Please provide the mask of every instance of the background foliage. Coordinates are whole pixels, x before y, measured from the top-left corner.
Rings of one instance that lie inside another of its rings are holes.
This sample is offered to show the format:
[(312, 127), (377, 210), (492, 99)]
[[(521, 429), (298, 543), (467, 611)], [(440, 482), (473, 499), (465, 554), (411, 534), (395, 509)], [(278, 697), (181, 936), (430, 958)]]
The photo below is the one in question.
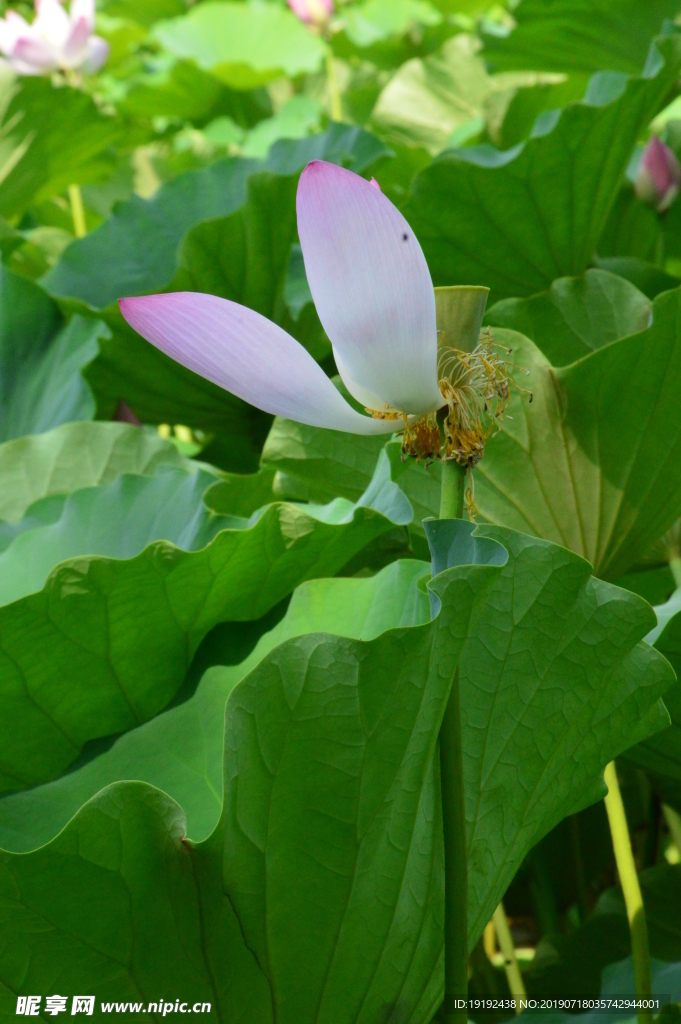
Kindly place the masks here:
[[(681, 204), (658, 214), (633, 188), (644, 145), (656, 133), (681, 157), (681, 0), (348, 0), (338, 4), (328, 35), (312, 32), (279, 0), (101, 0), (96, 28), (112, 49), (96, 77), (19, 78), (0, 66), (0, 1015), (14, 1018), (17, 994), (87, 991), (104, 1000), (205, 999), (223, 1023), (430, 1024), (442, 1003), (442, 844), (437, 735), (455, 667), (462, 678), (472, 993), (507, 994), (501, 960), (481, 936), (503, 897), (528, 990), (532, 994), (590, 994), (632, 984), (626, 919), (602, 803), (604, 766), (616, 756), (661, 980), (681, 998), (681, 695), (681, 283)], [(475, 477), (478, 524), (438, 540), (444, 571), (433, 580), (423, 520), (438, 514), (440, 467), (401, 462), (399, 441), (346, 435), (274, 419), (170, 361), (131, 330), (117, 311), (118, 297), (176, 290), (208, 292), (249, 305), (293, 334), (332, 377), (337, 371), (306, 280), (295, 217), (297, 178), (310, 159), (330, 160), (378, 182), (415, 228), (436, 285), (481, 284), (492, 289), (485, 319), (534, 397), (517, 394)], [(80, 186), (88, 234), (76, 238), (68, 192)], [(27, 2), (4, 5), (31, 17)]]

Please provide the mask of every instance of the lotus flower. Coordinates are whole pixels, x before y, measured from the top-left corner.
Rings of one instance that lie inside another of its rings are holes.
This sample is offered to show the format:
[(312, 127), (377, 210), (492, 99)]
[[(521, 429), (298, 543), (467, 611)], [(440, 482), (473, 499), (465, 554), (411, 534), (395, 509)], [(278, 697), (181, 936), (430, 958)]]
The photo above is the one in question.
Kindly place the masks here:
[(12, 67), (21, 75), (45, 75), (57, 70), (81, 70), (87, 72), (95, 72), (102, 66), (108, 56), (109, 48), (106, 42), (93, 34), (95, 19), (95, 0), (71, 0), (70, 13), (66, 13), (59, 0), (35, 0), (36, 16), (31, 25), (14, 11), (8, 11), (6, 17), (0, 20), (0, 50)]
[(670, 207), (678, 195), (681, 184), (681, 168), (675, 153), (656, 136), (653, 136), (646, 146), (640, 161), (635, 182), (635, 190), (638, 197), (644, 202), (656, 208), (661, 213)]
[(334, 11), (334, 5), (333, 0), (288, 0), (288, 4), (296, 16), (304, 23), (319, 27), (326, 25)]
[[(467, 430), (479, 435), (482, 409), (492, 410), (494, 397), (503, 402), (508, 380), (486, 341), (482, 359), (475, 359), (487, 288), (443, 289), (439, 302), (451, 327), (448, 344), (438, 343), (436, 298), (425, 257), (409, 224), (378, 187), (344, 168), (315, 160), (301, 174), (297, 197), (298, 228), (309, 285), (322, 323), (332, 344), (336, 364), (347, 390), (370, 415), (354, 410), (305, 349), (281, 328), (249, 308), (208, 294), (175, 293), (120, 299), (123, 317), (137, 332), (176, 361), (264, 411), (313, 426), (360, 434), (381, 434), (403, 429), (405, 453), (423, 458), (454, 457), (469, 467), (479, 458), (459, 457), (471, 440), (461, 439)], [(440, 429), (433, 414), (448, 404), (450, 413), (445, 450), (440, 450)]]

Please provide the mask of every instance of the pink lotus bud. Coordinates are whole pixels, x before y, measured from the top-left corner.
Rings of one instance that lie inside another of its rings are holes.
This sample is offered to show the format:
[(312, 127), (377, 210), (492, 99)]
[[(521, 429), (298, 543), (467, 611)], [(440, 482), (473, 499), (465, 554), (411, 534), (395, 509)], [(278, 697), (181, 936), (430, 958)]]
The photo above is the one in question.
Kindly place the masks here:
[(646, 146), (640, 161), (635, 183), (635, 190), (639, 199), (655, 208), (659, 213), (667, 210), (678, 196), (681, 185), (681, 167), (675, 153), (656, 136), (653, 136)]
[(300, 20), (307, 24), (319, 27), (326, 25), (334, 11), (334, 4), (333, 0), (287, 0), (291, 9)]

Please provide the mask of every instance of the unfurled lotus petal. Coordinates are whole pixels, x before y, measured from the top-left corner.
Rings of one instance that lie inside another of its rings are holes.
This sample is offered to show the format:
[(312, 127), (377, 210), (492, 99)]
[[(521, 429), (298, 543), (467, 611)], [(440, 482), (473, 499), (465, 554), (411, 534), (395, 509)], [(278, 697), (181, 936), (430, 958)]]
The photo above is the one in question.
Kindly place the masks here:
[(381, 191), (359, 176), (336, 165), (315, 161), (306, 168), (300, 179), (297, 202), (298, 227), (308, 281), (319, 316), (333, 347), (338, 369), (350, 393), (365, 406), (379, 410), (386, 406), (420, 416), (443, 405), (437, 379), (437, 334), (434, 290), (428, 267), (420, 245), (407, 221)]
[(108, 44), (102, 39), (93, 35), (95, 16), (94, 0), (73, 0), (68, 15), (59, 0), (36, 0), (36, 17), (31, 25), (10, 10), (5, 19), (0, 19), (0, 52), (20, 75), (43, 75), (58, 70), (80, 70), (91, 72), (98, 70), (106, 60), (109, 50)]
[(141, 335), (176, 361), (262, 410), (309, 425), (360, 434), (391, 433), (398, 424), (361, 415), (351, 408), (316, 362), (299, 343), (279, 327), (256, 312), (233, 302), (207, 294), (186, 292), (120, 299), (121, 312), (128, 323)]
[(109, 54), (109, 44), (102, 38), (91, 34), (88, 40), (85, 50), (85, 54), (80, 67), (83, 72), (89, 74), (94, 74), (103, 66), (107, 59)]
[(47, 43), (39, 39), (28, 37), (22, 37), (14, 44), (11, 64), (22, 75), (39, 75), (48, 73), (55, 69), (55, 52)]
[(87, 23), (91, 33), (94, 29), (95, 25), (95, 4), (94, 0), (72, 0), (70, 8), (70, 17), (72, 22), (84, 19)]
[(662, 212), (670, 207), (678, 195), (681, 184), (681, 167), (675, 153), (656, 136), (653, 136), (646, 146), (640, 161), (635, 183), (636, 195), (644, 202)]
[(68, 15), (58, 0), (35, 0), (36, 17), (31, 27), (34, 33), (48, 42), (57, 49), (62, 48), (68, 40), (71, 29), (71, 21)]

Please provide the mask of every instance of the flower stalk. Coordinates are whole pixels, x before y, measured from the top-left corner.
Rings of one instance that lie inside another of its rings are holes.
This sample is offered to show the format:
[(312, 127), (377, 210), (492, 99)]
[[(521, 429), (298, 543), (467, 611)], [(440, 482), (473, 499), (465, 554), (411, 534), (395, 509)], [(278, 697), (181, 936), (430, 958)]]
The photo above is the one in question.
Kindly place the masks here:
[(442, 463), (440, 519), (462, 518), (464, 509), (465, 493), (466, 469), (453, 460), (448, 460)]
[(77, 184), (73, 184), (68, 187), (68, 192), (75, 235), (77, 239), (83, 237), (87, 234), (87, 226), (81, 190)]
[(515, 1014), (521, 1014), (520, 1000), (524, 999), (527, 994), (520, 970), (510, 929), (504, 907), (501, 901), (493, 915), (493, 921), (500, 950), (503, 956), (504, 968), (511, 995), (515, 1000)]
[[(459, 672), (457, 667), (439, 735), (440, 766), (445, 864), (445, 977), (444, 1018), (447, 1024), (465, 1024), (468, 1016), (465, 1001), (460, 1008), (459, 1001), (467, 999), (468, 983), (467, 855), (463, 774), (463, 761)], [(463, 517), (466, 469), (453, 460), (442, 463), (442, 474), (440, 519)]]
[[(635, 864), (626, 816), (614, 762), (610, 762), (605, 770), (605, 780), (608, 790), (605, 803), (619, 877), (623, 893), (630, 930), (637, 999), (649, 999), (652, 994), (652, 975), (647, 926), (641, 890)], [(639, 1009), (637, 1014), (639, 1024), (653, 1024), (653, 1014), (651, 1009)]]
[(457, 668), (442, 724), (439, 739), (445, 866), (445, 975), (444, 1018), (447, 1024), (466, 1023), (468, 1015), (465, 1002), (459, 1007), (460, 1000), (466, 1000), (468, 991), (467, 847), (466, 835), (459, 672)]
[(342, 99), (337, 73), (334, 61), (334, 55), (330, 46), (328, 46), (326, 56), (326, 68), (331, 120), (335, 122), (342, 122), (343, 118)]

